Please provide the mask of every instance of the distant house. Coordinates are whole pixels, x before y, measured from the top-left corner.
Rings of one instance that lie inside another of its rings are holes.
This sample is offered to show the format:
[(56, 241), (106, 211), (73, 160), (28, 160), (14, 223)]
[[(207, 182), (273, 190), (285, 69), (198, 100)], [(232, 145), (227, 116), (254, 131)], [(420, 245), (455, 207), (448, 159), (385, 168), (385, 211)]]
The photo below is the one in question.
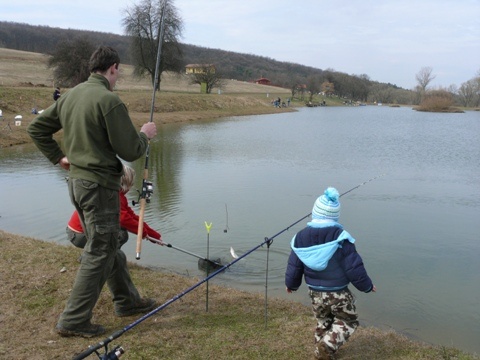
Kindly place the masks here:
[(266, 85), (270, 85), (271, 83), (271, 81), (269, 79), (265, 78), (262, 77), (262, 78), (255, 80), (256, 85), (257, 84)]
[(184, 73), (189, 74), (194, 74), (211, 73), (209, 74), (215, 73), (216, 70), (215, 65), (211, 64), (189, 64), (185, 66), (186, 72)]

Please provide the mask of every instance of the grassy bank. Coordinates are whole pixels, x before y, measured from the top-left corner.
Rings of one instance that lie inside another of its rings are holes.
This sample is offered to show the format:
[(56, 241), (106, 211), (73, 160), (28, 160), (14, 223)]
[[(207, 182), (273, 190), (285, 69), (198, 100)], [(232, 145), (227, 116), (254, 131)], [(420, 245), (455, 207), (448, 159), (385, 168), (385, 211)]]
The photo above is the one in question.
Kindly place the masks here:
[[(273, 107), (272, 100), (278, 97), (285, 99), (291, 95), (289, 90), (276, 87), (255, 84), (232, 80), (228, 80), (221, 94), (200, 94), (199, 85), (190, 84), (187, 77), (170, 74), (162, 74), (161, 90), (156, 96), (154, 119), (157, 125), (178, 122), (192, 122), (234, 116), (275, 113), (294, 110), (293, 106), (304, 105), (300, 101), (293, 104), (291, 108), (278, 109)], [(31, 142), (25, 130), (35, 116), (31, 112), (32, 108), (39, 110), (44, 109), (53, 103), (53, 82), (51, 76), (51, 70), (47, 68), (47, 57), (41, 54), (18, 51), (0, 48), (0, 108), (4, 114), (0, 122), (0, 148)], [(138, 127), (145, 122), (150, 120), (152, 89), (148, 79), (138, 80), (132, 76), (133, 68), (123, 64), (120, 68), (121, 74), (115, 90), (128, 107), (132, 119)], [(18, 114), (23, 116), (21, 126), (15, 126), (15, 118)], [(61, 89), (62, 93), (69, 89)]]
[[(156, 98), (154, 120), (159, 125), (170, 123), (191, 122), (234, 116), (266, 114), (293, 111), (295, 107), (304, 106), (306, 99), (292, 99), (290, 108), (275, 108), (272, 104), (273, 99), (280, 98), (284, 100), (291, 97), (291, 90), (282, 88), (251, 83), (229, 79), (219, 94), (216, 88), (212, 94), (200, 94), (200, 87), (196, 84), (190, 84), (187, 75), (162, 74), (161, 89)], [(22, 144), (30, 141), (25, 129), (35, 116), (30, 112), (34, 107), (38, 110), (45, 109), (54, 102), (52, 97), (54, 86), (51, 70), (47, 68), (47, 56), (40, 54), (0, 48), (0, 108), (3, 112), (3, 117), (0, 121), (0, 148)], [(117, 83), (116, 91), (128, 107), (132, 119), (138, 127), (150, 119), (152, 88), (148, 78), (140, 80), (133, 77), (133, 66), (122, 64), (120, 68), (121, 75)], [(339, 98), (327, 98), (327, 105), (337, 106), (343, 104)], [(15, 126), (15, 118), (18, 114), (23, 116), (21, 126)], [(62, 93), (69, 89), (61, 89)]]
[[(312, 359), (314, 320), (309, 307), (285, 300), (269, 299), (267, 328), (265, 328), (263, 294), (254, 294), (234, 289), (216, 286), (209, 283), (209, 308), (207, 313), (205, 303), (205, 283), (122, 335), (111, 345), (122, 345), (126, 351), (124, 359), (204, 359), (208, 358), (225, 359)], [(102, 337), (92, 339), (62, 338), (55, 334), (53, 329), (67, 299), (78, 265), (79, 250), (71, 246), (64, 246), (7, 233), (0, 230), (0, 277), (2, 281), (2, 290), (0, 294), (0, 359), (68, 359), (135, 321), (137, 318), (118, 318), (114, 316), (113, 306), (108, 291), (104, 290), (94, 311), (94, 322), (104, 324), (108, 333)], [(338, 359), (403, 359), (479, 359), (451, 348), (435, 347), (412, 341), (392, 331), (385, 332), (377, 329), (360, 327), (350, 340), (338, 353)], [(200, 280), (162, 271), (158, 271), (130, 264), (131, 274), (142, 295), (155, 298), (162, 304), (196, 284)], [(97, 358), (92, 354), (89, 359)]]
[[(294, 107), (280, 109), (273, 107), (270, 101), (271, 97), (264, 94), (254, 93), (232, 94), (211, 94), (163, 92), (157, 94), (155, 103), (154, 122), (159, 126), (170, 123), (191, 122), (234, 116), (276, 113), (294, 111)], [(24, 87), (14, 86), (12, 87), (0, 87), (1, 96), (0, 101), (0, 108), (3, 112), (3, 118), (0, 122), (0, 147), (6, 147), (31, 142), (25, 129), (36, 115), (31, 113), (32, 108), (39, 110), (47, 108), (52, 102), (52, 90), (44, 87)], [(150, 120), (151, 97), (152, 91), (139, 89), (135, 91), (125, 90), (116, 91), (128, 107), (132, 120), (139, 129), (143, 123)], [(22, 115), (21, 126), (15, 126), (15, 119), (16, 115)]]

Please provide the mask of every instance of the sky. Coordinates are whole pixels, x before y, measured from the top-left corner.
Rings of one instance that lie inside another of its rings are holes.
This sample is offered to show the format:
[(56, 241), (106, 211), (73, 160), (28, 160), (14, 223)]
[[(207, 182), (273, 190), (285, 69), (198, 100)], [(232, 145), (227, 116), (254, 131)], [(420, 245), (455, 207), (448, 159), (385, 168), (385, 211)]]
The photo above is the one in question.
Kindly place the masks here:
[[(274, 0), (173, 0), (184, 25), (181, 43), (267, 57), (278, 61), (295, 63), (325, 70), (329, 69), (353, 75), (367, 74), (371, 80), (393, 84), (408, 89), (414, 88), (417, 83), (415, 76), (423, 67), (430, 67), (435, 78), (429, 86), (436, 87), (458, 86), (478, 75), (480, 71), (480, 0)], [(30, 0), (14, 1), (0, 0), (0, 20), (36, 25), (124, 34), (121, 24), (125, 9), (141, 0), (90, 0), (74, 1)]]

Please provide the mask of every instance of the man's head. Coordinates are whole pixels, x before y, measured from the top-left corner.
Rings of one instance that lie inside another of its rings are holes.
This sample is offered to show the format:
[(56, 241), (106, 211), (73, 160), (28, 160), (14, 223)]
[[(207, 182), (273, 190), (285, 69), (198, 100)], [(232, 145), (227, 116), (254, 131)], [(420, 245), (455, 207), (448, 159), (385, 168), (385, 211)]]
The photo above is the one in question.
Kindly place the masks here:
[(114, 90), (118, 76), (118, 69), (120, 61), (119, 55), (116, 50), (111, 47), (105, 46), (99, 46), (94, 52), (90, 58), (89, 64), (89, 68), (91, 73), (96, 73), (102, 75), (109, 81), (110, 85), (110, 90)]
[(331, 220), (338, 221), (340, 213), (340, 209), (339, 194), (337, 190), (332, 187), (328, 187), (324, 192), (324, 194), (319, 197), (314, 204), (312, 211), (312, 219), (321, 220)]
[(119, 56), (116, 50), (111, 47), (105, 46), (99, 46), (94, 52), (91, 56), (89, 62), (89, 66), (90, 72), (95, 73), (99, 73), (104, 74), (112, 65), (116, 65), (117, 69), (120, 62)]

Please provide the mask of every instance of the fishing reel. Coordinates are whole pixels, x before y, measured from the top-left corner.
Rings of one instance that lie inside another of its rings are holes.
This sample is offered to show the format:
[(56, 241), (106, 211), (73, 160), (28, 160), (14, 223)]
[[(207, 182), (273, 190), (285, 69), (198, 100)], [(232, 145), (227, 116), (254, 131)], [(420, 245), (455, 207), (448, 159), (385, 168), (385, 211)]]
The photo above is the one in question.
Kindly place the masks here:
[(114, 349), (107, 353), (101, 356), (97, 354), (98, 355), (100, 360), (118, 360), (125, 352), (125, 350), (120, 346), (118, 346), (114, 348)]
[(144, 198), (147, 203), (151, 202), (150, 201), (150, 198), (153, 193), (153, 183), (145, 179), (144, 179), (142, 183), (142, 190), (141, 192), (137, 190), (138, 194), (139, 192), (138, 200), (136, 201), (133, 200), (132, 203), (134, 206), (139, 203), (141, 198)]
[[(101, 355), (100, 355), (96, 349), (94, 352), (98, 357), (101, 360), (118, 360), (125, 352), (125, 350), (120, 346), (116, 346), (112, 351), (108, 352), (108, 348), (106, 344), (105, 347), (105, 354)], [(80, 357), (76, 357), (73, 359), (85, 359), (85, 355), (84, 357), (83, 354), (79, 354)]]

